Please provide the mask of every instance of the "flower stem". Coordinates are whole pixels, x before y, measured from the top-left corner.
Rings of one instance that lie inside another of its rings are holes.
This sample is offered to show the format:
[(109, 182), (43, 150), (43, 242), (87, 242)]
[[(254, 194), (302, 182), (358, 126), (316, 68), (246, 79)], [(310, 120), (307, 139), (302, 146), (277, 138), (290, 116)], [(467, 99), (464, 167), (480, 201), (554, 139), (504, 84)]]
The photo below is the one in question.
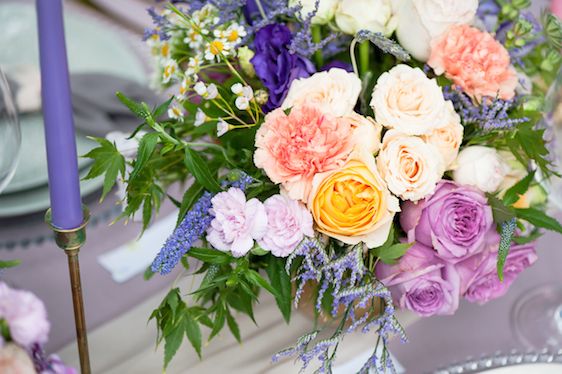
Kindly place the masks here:
[(359, 45), (360, 68), (361, 74), (362, 76), (366, 74), (369, 70), (370, 60), (370, 41), (365, 41)]
[[(319, 25), (316, 25), (311, 28), (313, 42), (316, 43), (320, 43), (322, 39), (321, 28)], [(321, 68), (324, 64), (324, 62), (321, 49), (318, 49), (314, 54), (315, 61), (317, 65), (318, 68)]]
[(355, 53), (355, 48), (357, 43), (357, 39), (354, 38), (350, 44), (350, 57), (354, 73), (358, 76), (359, 76), (359, 72), (358, 70), (356, 58)]
[(255, 2), (257, 6), (261, 16), (262, 16), (265, 21), (267, 18), (266, 14), (265, 13), (264, 9), (261, 3), (261, 0), (255, 0)]

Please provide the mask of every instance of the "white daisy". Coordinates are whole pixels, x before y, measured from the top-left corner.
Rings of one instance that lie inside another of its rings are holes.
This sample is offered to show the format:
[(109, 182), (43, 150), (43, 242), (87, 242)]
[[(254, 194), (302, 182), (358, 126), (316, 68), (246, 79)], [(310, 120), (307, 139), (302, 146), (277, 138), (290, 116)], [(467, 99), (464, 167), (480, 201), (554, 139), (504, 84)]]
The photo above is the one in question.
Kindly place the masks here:
[(164, 84), (169, 83), (172, 78), (175, 74), (178, 68), (178, 66), (177, 61), (169, 59), (164, 65), (163, 75), (162, 79)]
[(195, 117), (194, 126), (197, 127), (199, 127), (210, 119), (200, 108), (198, 108)]

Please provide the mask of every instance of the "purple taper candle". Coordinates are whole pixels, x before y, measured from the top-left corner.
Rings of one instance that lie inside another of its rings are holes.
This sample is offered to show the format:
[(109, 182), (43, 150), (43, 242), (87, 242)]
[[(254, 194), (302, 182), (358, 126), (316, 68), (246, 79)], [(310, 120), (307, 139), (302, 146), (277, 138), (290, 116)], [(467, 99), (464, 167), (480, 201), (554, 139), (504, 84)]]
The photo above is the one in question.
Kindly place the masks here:
[(42, 96), (42, 107), (44, 119), (48, 167), (50, 198), (52, 214), (52, 225), (61, 229), (71, 229), (80, 226), (83, 220), (80, 192), (76, 144), (71, 101), (69, 76), (64, 32), (62, 4), (61, 0), (36, 0), (41, 72)]

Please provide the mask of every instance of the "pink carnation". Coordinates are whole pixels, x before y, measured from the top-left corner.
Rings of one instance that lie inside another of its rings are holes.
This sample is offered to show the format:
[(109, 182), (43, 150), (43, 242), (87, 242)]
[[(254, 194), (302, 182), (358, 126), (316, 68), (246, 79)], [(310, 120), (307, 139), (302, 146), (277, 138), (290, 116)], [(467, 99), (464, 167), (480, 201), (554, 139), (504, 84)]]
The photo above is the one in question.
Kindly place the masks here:
[(258, 242), (263, 249), (270, 251), (274, 256), (281, 257), (286, 257), (294, 251), (305, 235), (310, 237), (314, 236), (312, 215), (305, 207), (302, 203), (282, 195), (274, 195), (267, 199), (264, 204), (267, 214), (268, 226), (267, 231), (263, 238)]
[(514, 96), (517, 83), (517, 75), (510, 63), (510, 58), (506, 49), (488, 33), (467, 25), (457, 25), (449, 28), (446, 33), (432, 41), (432, 50), (428, 63), (438, 75), (444, 74), (476, 100), (480, 100), (484, 96), (494, 97), (498, 96), (502, 99), (510, 99)]
[(217, 249), (223, 251), (231, 251), (235, 257), (241, 257), (248, 253), (252, 248), (254, 244), (254, 240), (261, 239), (265, 234), (267, 227), (267, 217), (265, 209), (262, 203), (255, 198), (247, 201), (244, 192), (237, 188), (230, 188), (228, 191), (219, 193), (211, 199), (212, 205), (211, 213), (215, 216), (208, 231), (207, 239), (212, 246)]
[(353, 148), (352, 127), (348, 120), (337, 118), (330, 114), (321, 112), (316, 106), (305, 105), (299, 106), (294, 106), (288, 116), (282, 109), (277, 109), (267, 115), (264, 123), (258, 131), (256, 137), (256, 150), (254, 160), (257, 167), (264, 169), (269, 178), (275, 183), (282, 183), (291, 198), (297, 200), (305, 200), (310, 191), (313, 178), (315, 174), (336, 169), (343, 165)]
[(48, 336), (50, 325), (47, 319), (47, 315), (45, 307), (41, 300), (36, 297), (33, 293), (27, 291), (10, 289), (5, 283), (0, 283), (0, 319), (4, 319), (7, 323), (9, 328), (11, 337), (15, 342), (24, 347), (30, 347), (36, 343), (46, 343)]

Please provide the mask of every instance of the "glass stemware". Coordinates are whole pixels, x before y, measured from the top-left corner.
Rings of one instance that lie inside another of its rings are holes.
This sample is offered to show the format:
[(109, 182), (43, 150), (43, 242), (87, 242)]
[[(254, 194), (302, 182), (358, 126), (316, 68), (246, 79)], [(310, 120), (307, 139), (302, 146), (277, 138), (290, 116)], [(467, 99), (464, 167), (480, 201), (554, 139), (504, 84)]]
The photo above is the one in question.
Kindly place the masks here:
[(18, 114), (13, 95), (4, 72), (0, 68), (0, 193), (8, 184), (14, 175), (18, 160), (21, 142), (21, 135), (18, 118)]

